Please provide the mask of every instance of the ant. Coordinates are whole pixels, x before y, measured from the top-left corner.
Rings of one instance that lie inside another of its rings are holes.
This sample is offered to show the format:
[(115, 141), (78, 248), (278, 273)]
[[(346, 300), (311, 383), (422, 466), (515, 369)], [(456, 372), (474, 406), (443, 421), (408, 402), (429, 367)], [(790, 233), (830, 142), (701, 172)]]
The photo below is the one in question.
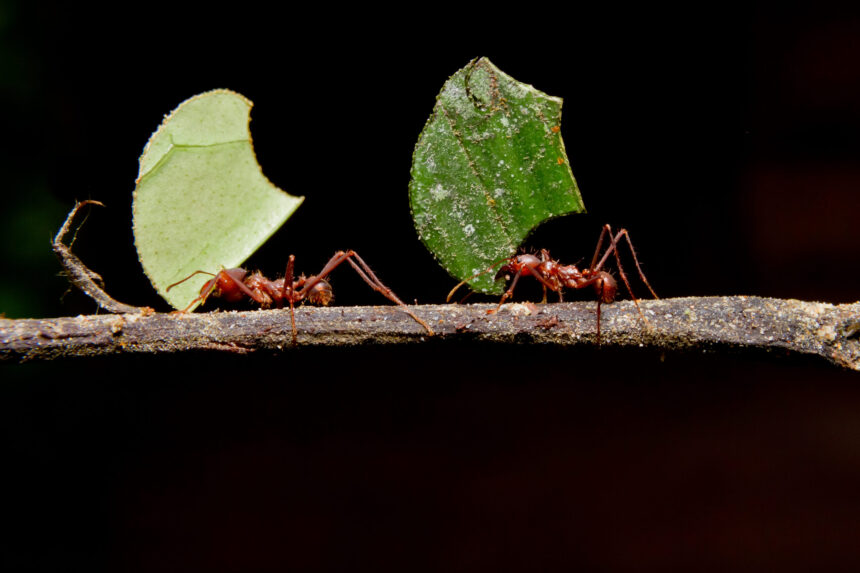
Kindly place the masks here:
[(372, 288), (399, 306), (433, 336), (434, 332), (426, 322), (412, 312), (388, 287), (384, 285), (366, 263), (355, 251), (339, 251), (328, 261), (319, 274), (308, 277), (302, 275), (293, 281), (295, 258), (294, 254), (289, 256), (284, 277), (273, 281), (268, 279), (258, 271), (248, 275), (248, 271), (242, 268), (222, 269), (216, 274), (203, 271), (197, 271), (167, 288), (169, 290), (198, 274), (206, 274), (214, 277), (203, 285), (198, 296), (180, 313), (188, 312), (198, 301), (202, 304), (211, 296), (218, 297), (230, 302), (236, 302), (248, 297), (263, 308), (268, 308), (273, 304), (280, 308), (285, 301), (289, 304), (291, 319), (293, 345), (297, 344), (297, 333), (294, 310), (294, 305), (307, 300), (313, 304), (327, 306), (333, 298), (332, 287), (326, 279), (331, 272), (345, 261), (349, 263), (363, 280)]
[[(600, 328), (601, 304), (615, 301), (617, 290), (617, 282), (613, 276), (602, 269), (611, 254), (614, 254), (620, 275), (642, 319), (647, 323), (638, 301), (633, 293), (626, 275), (623, 270), (618, 252), (618, 245), (623, 237), (626, 241), (640, 277), (655, 298), (659, 298), (647, 280), (641, 268), (630, 238), (626, 229), (622, 229), (615, 235), (608, 223), (602, 229), (590, 267), (581, 271), (576, 265), (564, 265), (550, 258), (548, 250), (542, 249), (539, 257), (533, 254), (516, 255), (498, 262), (488, 269), (458, 284), (449, 294), (447, 298), (448, 303), (462, 285), (483, 273), (489, 272), (501, 263), (505, 263), (496, 274), (496, 279), (514, 274), (509, 287), (503, 295), (497, 307), (487, 312), (496, 313), (511, 296), (521, 276), (533, 276), (543, 285), (543, 303), (547, 302), (547, 289), (558, 292), (559, 302), (563, 301), (562, 289), (578, 289), (590, 286), (594, 289), (597, 296), (597, 340), (600, 344)], [(610, 237), (609, 245), (600, 258), (600, 254), (604, 239)]]

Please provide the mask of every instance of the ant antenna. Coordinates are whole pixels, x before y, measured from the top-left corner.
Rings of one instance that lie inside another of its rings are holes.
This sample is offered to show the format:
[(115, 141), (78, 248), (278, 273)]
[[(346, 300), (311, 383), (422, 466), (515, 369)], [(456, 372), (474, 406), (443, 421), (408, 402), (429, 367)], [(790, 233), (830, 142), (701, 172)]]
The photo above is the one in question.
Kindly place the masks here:
[(206, 271), (198, 270), (187, 277), (179, 281), (168, 286), (166, 290), (167, 291), (176, 286), (199, 274), (205, 274), (213, 277), (214, 279), (205, 284), (209, 285), (209, 287), (205, 294), (201, 292), (201, 294), (191, 301), (185, 309), (180, 312), (184, 313), (187, 312), (198, 302), (203, 305), (208, 298), (216, 289), (218, 285), (216, 280), (218, 275)]
[(455, 286), (449, 293), (446, 298), (446, 302), (449, 303), (453, 297), (457, 290), (470, 281), (476, 278), (493, 270), (502, 263), (509, 260), (509, 258), (503, 258), (495, 263), (490, 267), (462, 281)]
[(199, 270), (181, 280), (168, 286), (165, 291), (171, 290), (172, 288), (181, 284), (199, 274), (205, 274), (210, 276), (215, 277), (216, 275), (210, 272)]

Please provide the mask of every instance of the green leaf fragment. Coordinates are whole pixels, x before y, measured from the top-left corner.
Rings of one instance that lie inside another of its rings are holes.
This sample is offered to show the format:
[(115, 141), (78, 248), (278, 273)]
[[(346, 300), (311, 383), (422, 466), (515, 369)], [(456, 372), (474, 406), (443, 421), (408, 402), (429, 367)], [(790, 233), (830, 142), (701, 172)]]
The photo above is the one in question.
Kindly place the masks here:
[[(410, 188), (410, 200), (413, 218), (420, 238), (441, 264), (455, 279), (465, 280), (513, 254), (536, 226), (553, 217), (586, 211), (570, 167), (560, 132), (562, 99), (548, 95), (503, 73), (486, 58), (480, 58), (455, 73), (444, 85), (431, 115), (421, 134), (414, 150)], [(501, 295), (505, 281), (495, 281), (492, 273), (486, 273), (468, 282), (473, 291)]]
[(167, 291), (167, 287), (199, 270), (215, 273), (222, 268), (238, 267), (283, 224), (304, 199), (289, 195), (272, 184), (263, 174), (254, 154), (249, 128), (251, 101), (237, 93), (226, 90), (213, 90), (188, 99), (169, 114), (147, 144), (140, 159), (140, 169), (133, 201), (133, 223), (136, 247), (144, 270), (159, 294), (176, 309), (183, 309), (195, 298), (208, 277), (188, 281)]

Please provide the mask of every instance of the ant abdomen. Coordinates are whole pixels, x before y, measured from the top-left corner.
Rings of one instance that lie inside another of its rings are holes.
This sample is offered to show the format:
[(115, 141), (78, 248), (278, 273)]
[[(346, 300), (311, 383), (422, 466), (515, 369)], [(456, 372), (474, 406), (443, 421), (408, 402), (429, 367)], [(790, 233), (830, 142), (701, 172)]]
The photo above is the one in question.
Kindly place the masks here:
[(601, 271), (596, 274), (596, 279), (593, 285), (597, 296), (605, 303), (610, 303), (615, 301), (617, 290), (617, 283), (613, 276), (607, 272)]
[(313, 304), (324, 306), (328, 306), (333, 298), (333, 291), (331, 286), (326, 280), (320, 280), (315, 284), (314, 284), (308, 293), (307, 298)]

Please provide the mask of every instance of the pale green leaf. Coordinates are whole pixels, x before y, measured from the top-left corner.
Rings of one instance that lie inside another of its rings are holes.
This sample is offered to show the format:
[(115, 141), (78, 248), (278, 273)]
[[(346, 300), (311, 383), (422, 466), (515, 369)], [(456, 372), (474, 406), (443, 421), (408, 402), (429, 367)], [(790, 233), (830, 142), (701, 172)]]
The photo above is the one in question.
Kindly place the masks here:
[(303, 201), (303, 197), (294, 197), (274, 186), (263, 174), (254, 154), (249, 128), (251, 102), (240, 94), (226, 90), (214, 90), (193, 97), (180, 104), (164, 121), (148, 142), (140, 159), (140, 169), (134, 196), (133, 209), (135, 242), (143, 268), (160, 295), (176, 309), (185, 308), (197, 295), (206, 278), (188, 281), (166, 292), (167, 287), (198, 270), (216, 272), (222, 268), (238, 267), (279, 228)]

